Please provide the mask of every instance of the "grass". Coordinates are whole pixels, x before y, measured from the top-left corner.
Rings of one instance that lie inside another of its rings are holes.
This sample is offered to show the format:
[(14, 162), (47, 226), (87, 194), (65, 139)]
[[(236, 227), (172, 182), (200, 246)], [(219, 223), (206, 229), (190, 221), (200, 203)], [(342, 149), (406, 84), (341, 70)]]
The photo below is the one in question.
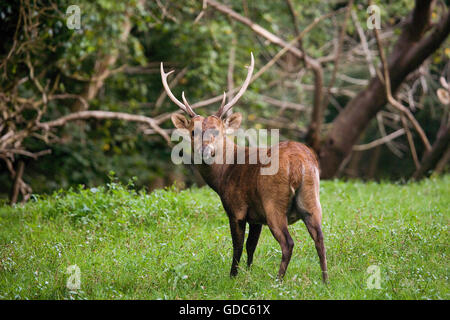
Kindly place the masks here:
[[(244, 251), (239, 275), (234, 279), (228, 278), (232, 249), (228, 221), (217, 195), (208, 188), (179, 191), (174, 188), (147, 193), (133, 191), (131, 186), (124, 186), (113, 182), (103, 187), (56, 192), (53, 196), (37, 197), (23, 206), (0, 207), (0, 299), (449, 299), (449, 203), (450, 175), (407, 184), (324, 181), (321, 185), (321, 199), (324, 215), (323, 227), (327, 249), (330, 283), (326, 286), (321, 283), (321, 274), (314, 245), (301, 221), (289, 227), (295, 242), (294, 252), (284, 282), (279, 282), (276, 277), (281, 257), (279, 245), (265, 226), (256, 250), (253, 268), (249, 270), (245, 267), (246, 255)], [(65, 288), (68, 277), (67, 268), (72, 265), (78, 265), (81, 275), (81, 286), (78, 291)], [(382, 289), (369, 289), (366, 284), (372, 275), (366, 271), (370, 265), (379, 266)]]

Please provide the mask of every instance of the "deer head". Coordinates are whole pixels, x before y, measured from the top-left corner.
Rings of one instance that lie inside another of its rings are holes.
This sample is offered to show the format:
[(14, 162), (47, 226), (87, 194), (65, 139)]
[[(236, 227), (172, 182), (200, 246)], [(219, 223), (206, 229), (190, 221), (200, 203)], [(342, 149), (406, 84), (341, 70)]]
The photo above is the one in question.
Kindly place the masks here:
[[(165, 74), (162, 62), (160, 67), (162, 82), (165, 90), (169, 98), (182, 110), (191, 118), (187, 118), (183, 115), (175, 112), (171, 118), (174, 125), (177, 129), (183, 129), (188, 131), (190, 135), (193, 151), (199, 153), (205, 157), (213, 157), (218, 149), (223, 145), (226, 135), (231, 133), (239, 128), (242, 120), (242, 113), (233, 113), (224, 119), (224, 117), (227, 113), (237, 102), (245, 92), (250, 83), (254, 67), (254, 57), (251, 53), (251, 61), (245, 81), (237, 94), (226, 104), (227, 95), (224, 91), (222, 102), (218, 111), (213, 115), (205, 117), (196, 114), (182, 91), (182, 98), (183, 102), (179, 101), (172, 93), (167, 82), (167, 78), (173, 71), (173, 70)], [(195, 143), (197, 139), (201, 139), (201, 143)], [(194, 147), (195, 145), (199, 146), (196, 150)]]

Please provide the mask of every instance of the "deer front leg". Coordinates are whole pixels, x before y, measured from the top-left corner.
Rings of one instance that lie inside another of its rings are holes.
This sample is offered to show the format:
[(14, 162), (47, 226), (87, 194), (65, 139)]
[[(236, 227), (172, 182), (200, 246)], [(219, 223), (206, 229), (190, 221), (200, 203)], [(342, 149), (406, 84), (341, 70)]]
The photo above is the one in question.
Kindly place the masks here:
[(238, 265), (242, 254), (245, 234), (245, 230), (246, 224), (245, 220), (238, 220), (234, 217), (230, 217), (229, 220), (232, 238), (233, 248), (233, 257), (230, 274), (231, 277), (235, 277), (238, 272)]
[(247, 261), (247, 266), (250, 267), (253, 261), (253, 256), (259, 239), (262, 228), (262, 224), (249, 224), (249, 232), (246, 244), (246, 249), (248, 258)]

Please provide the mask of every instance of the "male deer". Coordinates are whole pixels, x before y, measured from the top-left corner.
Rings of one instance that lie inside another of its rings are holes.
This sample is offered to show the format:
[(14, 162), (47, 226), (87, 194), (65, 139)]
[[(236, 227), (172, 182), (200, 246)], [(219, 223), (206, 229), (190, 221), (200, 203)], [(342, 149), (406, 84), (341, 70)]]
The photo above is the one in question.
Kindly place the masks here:
[[(220, 197), (229, 219), (233, 246), (233, 255), (230, 276), (236, 276), (243, 249), (246, 224), (249, 223), (249, 232), (246, 244), (246, 249), (248, 257), (247, 264), (250, 268), (263, 224), (267, 224), (275, 238), (281, 246), (282, 258), (278, 273), (279, 279), (283, 278), (291, 258), (294, 244), (287, 226), (302, 218), (314, 242), (319, 257), (323, 280), (327, 281), (327, 271), (326, 252), (321, 226), (322, 213), (319, 198), (319, 173), (318, 162), (313, 151), (303, 144), (291, 141), (278, 143), (279, 170), (273, 175), (262, 175), (259, 170), (265, 166), (258, 158), (257, 164), (236, 164), (216, 161), (210, 164), (203, 163), (195, 165), (205, 181)], [(234, 113), (223, 120), (222, 119), (244, 93), (249, 85), (254, 67), (254, 58), (251, 54), (251, 62), (245, 82), (234, 98), (226, 104), (226, 94), (216, 115), (205, 117), (196, 114), (182, 93), (182, 103), (173, 95), (167, 83), (167, 78), (173, 71), (165, 73), (161, 62), (161, 70), (162, 83), (169, 98), (181, 109), (189, 115), (190, 119), (176, 113), (170, 118), (177, 129), (187, 129), (191, 134), (193, 151), (209, 157), (215, 155), (220, 147), (234, 152), (235, 160), (238, 153), (244, 151), (247, 161), (254, 149), (237, 145), (227, 137), (227, 133), (240, 127), (242, 117), (241, 113)], [(215, 133), (203, 139), (198, 150), (194, 150), (194, 141), (198, 136), (202, 137), (207, 130)], [(194, 128), (201, 128), (201, 134), (194, 133)], [(274, 147), (266, 148), (269, 155)]]

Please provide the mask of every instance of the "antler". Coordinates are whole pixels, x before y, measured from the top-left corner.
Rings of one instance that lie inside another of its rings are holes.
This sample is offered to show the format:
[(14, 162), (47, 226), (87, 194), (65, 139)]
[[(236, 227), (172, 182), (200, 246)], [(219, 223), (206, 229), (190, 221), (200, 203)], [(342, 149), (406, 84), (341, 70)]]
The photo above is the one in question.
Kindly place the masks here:
[(233, 98), (230, 102), (225, 105), (224, 104), (226, 97), (224, 93), (224, 98), (221, 106), (216, 114), (216, 116), (220, 118), (227, 113), (228, 110), (233, 107), (233, 106), (240, 98), (243, 95), (247, 88), (250, 83), (254, 67), (254, 58), (252, 52), (251, 54), (251, 63), (249, 67), (248, 68), (248, 73), (246, 78), (241, 88), (237, 94)]
[[(226, 93), (224, 93), (221, 105), (216, 115), (216, 116), (220, 118), (227, 113), (228, 110), (233, 107), (240, 98), (245, 92), (247, 88), (250, 83), (252, 75), (254, 68), (254, 58), (251, 52), (251, 62), (248, 68), (248, 73), (246, 78), (243, 84), (238, 93), (234, 96), (232, 100), (226, 104)], [(175, 71), (173, 70), (165, 74), (163, 67), (163, 63), (161, 62), (160, 70), (161, 74), (162, 82), (165, 90), (169, 98), (181, 109), (192, 117), (197, 116), (188, 102), (184, 95), (184, 90), (182, 93), (182, 98), (183, 102), (179, 101), (172, 93), (167, 82), (167, 77)]]
[(182, 93), (182, 98), (184, 102), (184, 103), (181, 102), (173, 95), (167, 82), (167, 78), (170, 74), (174, 72), (174, 70), (171, 71), (167, 73), (165, 73), (163, 68), (163, 64), (161, 61), (160, 69), (162, 81), (162, 83), (167, 94), (170, 99), (181, 109), (192, 117), (198, 116), (197, 115), (187, 101), (184, 95), (184, 90)]

